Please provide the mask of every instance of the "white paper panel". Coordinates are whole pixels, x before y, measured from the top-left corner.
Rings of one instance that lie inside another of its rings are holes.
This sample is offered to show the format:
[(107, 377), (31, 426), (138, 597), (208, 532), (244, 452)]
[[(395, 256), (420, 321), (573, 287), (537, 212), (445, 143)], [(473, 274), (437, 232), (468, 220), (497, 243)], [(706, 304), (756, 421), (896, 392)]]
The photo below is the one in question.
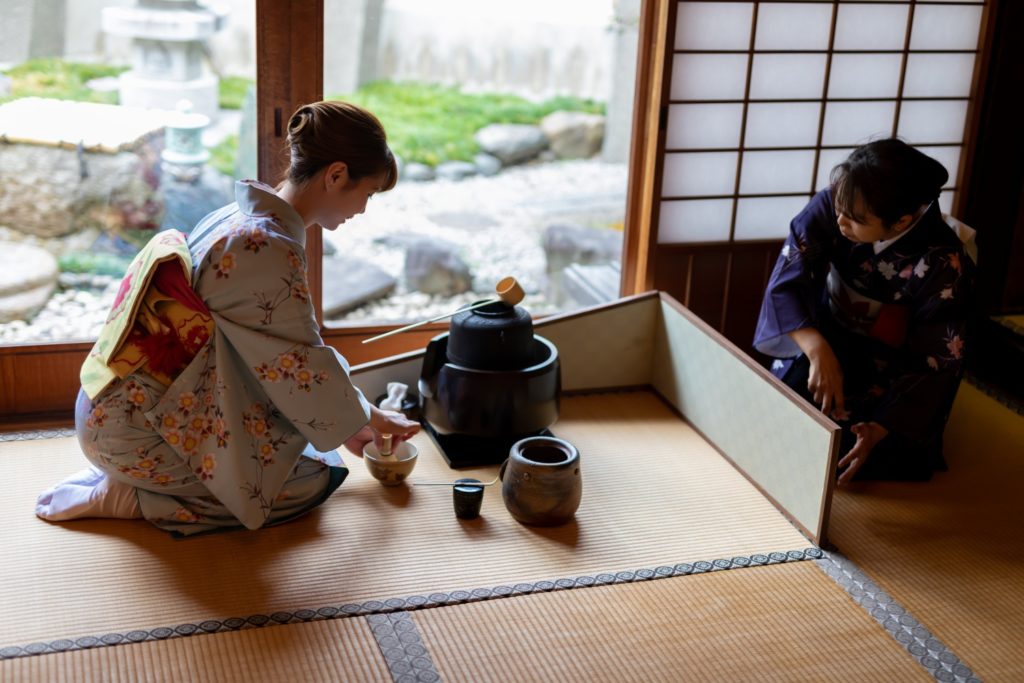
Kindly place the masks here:
[(888, 50), (903, 49), (905, 40), (908, 11), (907, 5), (865, 5), (840, 3), (837, 21), (834, 48), (840, 50)]
[(939, 203), (940, 211), (943, 213), (952, 215), (952, 207), (959, 192), (943, 191), (939, 198)]
[(809, 201), (808, 194), (797, 197), (740, 199), (737, 212), (737, 219), (734, 237), (737, 241), (785, 238), (789, 231), (790, 222), (803, 208)]
[(895, 109), (895, 102), (865, 102), (837, 103), (833, 102), (826, 105), (825, 122), (822, 141), (826, 145), (862, 144), (879, 137), (890, 137)]
[(896, 54), (835, 54), (833, 58), (830, 74), (829, 91), (829, 98), (857, 98), (894, 97), (898, 96), (899, 80), (902, 57)]
[(748, 108), (745, 141), (745, 145), (750, 147), (814, 146), (817, 139), (821, 105), (817, 103), (751, 103)]
[(820, 154), (819, 161), (818, 173), (815, 185), (815, 190), (822, 190), (830, 184), (830, 175), (833, 168), (838, 164), (845, 160), (853, 150), (853, 148), (845, 149), (823, 149)]
[(962, 142), (968, 103), (964, 101), (907, 101), (902, 104), (898, 131), (898, 135), (911, 144)]
[(904, 91), (904, 97), (966, 97), (970, 95), (975, 59), (975, 54), (909, 54), (908, 59)]
[(662, 196), (692, 196), (732, 194), (735, 189), (735, 178), (738, 154), (734, 152), (722, 153), (669, 153), (665, 155)]
[(674, 55), (671, 92), (671, 98), (676, 100), (691, 99), (742, 99), (746, 83), (747, 55), (693, 54)]
[(673, 200), (661, 202), (658, 229), (658, 244), (726, 241), (729, 239), (729, 230), (731, 219), (733, 200)]
[(824, 54), (759, 54), (754, 56), (750, 97), (757, 99), (820, 98), (824, 87), (824, 78), (826, 59)]
[(743, 157), (740, 190), (741, 194), (780, 193), (785, 192), (803, 192), (808, 190), (811, 182), (815, 152), (812, 150), (805, 151), (745, 152)]
[(944, 187), (952, 187), (957, 181), (957, 177), (962, 147), (958, 146), (928, 147), (923, 146), (918, 148), (922, 152), (933, 158), (942, 164), (946, 169), (949, 174), (949, 179)]
[(713, 50), (749, 49), (753, 3), (681, 2), (678, 8), (676, 30), (675, 48), (683, 50)]
[(671, 149), (712, 148), (737, 148), (739, 144), (740, 132), (742, 121), (742, 104), (697, 104), (693, 105), (669, 105), (666, 146)]
[(741, 361), (743, 353), (690, 314), (681, 313), (667, 302), (662, 302), (660, 323), (652, 367), (651, 381), (657, 391), (683, 415), (706, 438), (713, 443), (772, 500), (811, 533), (817, 544), (827, 538), (828, 482), (835, 476), (836, 458), (832, 453), (833, 438), (838, 441), (838, 426), (834, 431), (816, 419), (794, 398), (777, 388), (779, 383)]
[(910, 46), (912, 50), (932, 49), (937, 50), (977, 50), (982, 12), (982, 6), (950, 6), (918, 5), (915, 10)]
[(759, 6), (755, 44), (755, 50), (826, 50), (828, 45), (832, 8), (832, 4), (769, 4), (763, 3)]

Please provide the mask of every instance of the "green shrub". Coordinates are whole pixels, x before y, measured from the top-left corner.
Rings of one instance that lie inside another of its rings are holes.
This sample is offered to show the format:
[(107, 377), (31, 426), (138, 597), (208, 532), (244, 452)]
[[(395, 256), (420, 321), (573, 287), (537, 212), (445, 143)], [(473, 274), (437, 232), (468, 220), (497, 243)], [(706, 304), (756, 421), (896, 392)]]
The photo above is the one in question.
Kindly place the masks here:
[(236, 76), (225, 76), (220, 79), (219, 84), (219, 106), (223, 109), (241, 109), (248, 89), (254, 82), (252, 79)]
[(226, 137), (220, 142), (209, 150), (211, 156), (208, 164), (218, 171), (230, 177), (234, 177), (239, 138), (237, 134), (233, 134)]
[(116, 104), (119, 97), (116, 92), (97, 92), (86, 86), (87, 81), (97, 78), (118, 76), (129, 67), (98, 64), (68, 62), (55, 58), (37, 58), (17, 65), (7, 70), (6, 74), (12, 79), (11, 94), (4, 101), (25, 97), (36, 97)]
[(120, 277), (124, 275), (131, 262), (131, 257), (102, 252), (80, 251), (72, 251), (64, 254), (58, 260), (60, 272), (77, 273), (88, 273)]
[(471, 161), (478, 148), (472, 137), (477, 130), (492, 123), (536, 124), (545, 116), (559, 109), (604, 114), (604, 104), (572, 97), (559, 97), (536, 103), (514, 95), (462, 93), (458, 88), (418, 83), (381, 81), (365, 85), (352, 95), (333, 95), (328, 99), (341, 99), (355, 103), (372, 111), (385, 126), (391, 146), (406, 162), (413, 161), (435, 166), (446, 160)]

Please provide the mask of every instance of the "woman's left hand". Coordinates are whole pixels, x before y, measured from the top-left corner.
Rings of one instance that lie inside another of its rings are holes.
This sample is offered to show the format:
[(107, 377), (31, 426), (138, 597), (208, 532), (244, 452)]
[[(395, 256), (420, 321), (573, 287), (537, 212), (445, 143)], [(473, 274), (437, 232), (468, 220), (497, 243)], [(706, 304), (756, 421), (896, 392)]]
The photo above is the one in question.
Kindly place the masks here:
[(838, 485), (844, 485), (850, 482), (858, 470), (863, 466), (875, 445), (883, 439), (889, 432), (886, 428), (874, 422), (861, 422), (852, 426), (851, 430), (857, 437), (855, 444), (845, 456), (840, 459), (838, 466), (842, 471), (838, 479)]
[(374, 441), (374, 432), (368, 425), (363, 427), (357, 432), (346, 440), (344, 443), (345, 448), (355, 455), (362, 457), (364, 447), (369, 443)]

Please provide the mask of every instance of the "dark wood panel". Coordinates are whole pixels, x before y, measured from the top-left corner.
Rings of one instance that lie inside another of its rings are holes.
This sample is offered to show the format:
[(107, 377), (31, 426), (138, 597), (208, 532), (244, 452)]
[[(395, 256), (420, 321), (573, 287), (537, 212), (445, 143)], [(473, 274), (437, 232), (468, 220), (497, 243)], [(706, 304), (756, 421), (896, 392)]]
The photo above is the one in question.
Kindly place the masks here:
[(742, 349), (749, 352), (765, 286), (773, 264), (780, 248), (781, 245), (762, 245), (733, 252), (724, 325), (722, 331), (725, 336)]
[(92, 344), (64, 344), (55, 347), (37, 346), (13, 350), (0, 356), (0, 376), (3, 388), (0, 394), (0, 424), (14, 421), (18, 416), (48, 414), (71, 415), (79, 387), (79, 370)]
[(653, 288), (668, 294), (684, 305), (688, 305), (688, 286), (690, 274), (691, 255), (688, 251), (680, 249), (667, 249), (659, 248), (652, 252)]
[(978, 84), (978, 104), (973, 110), (967, 150), (970, 167), (966, 170), (959, 218), (976, 229), (979, 254), (978, 289), (979, 314), (987, 315), (1024, 310), (1024, 207), (1021, 202), (1024, 191), (1024, 135), (1019, 104), (1020, 93), (1024, 91), (1024, 42), (1019, 39), (1024, 22), (1024, 3), (1013, 0), (991, 0), (987, 15), (985, 44), (981, 53), (987, 64)]

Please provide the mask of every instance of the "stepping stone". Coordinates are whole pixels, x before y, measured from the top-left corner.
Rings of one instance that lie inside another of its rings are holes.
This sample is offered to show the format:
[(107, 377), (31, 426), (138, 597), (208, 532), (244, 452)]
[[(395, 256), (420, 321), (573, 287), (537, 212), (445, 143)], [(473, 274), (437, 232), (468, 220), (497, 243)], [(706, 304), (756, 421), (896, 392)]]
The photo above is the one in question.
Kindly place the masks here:
[(45, 305), (56, 287), (59, 271), (56, 258), (44, 249), (32, 245), (12, 242), (0, 242), (0, 324), (16, 320), (28, 320)]
[(365, 260), (336, 255), (331, 257), (325, 257), (323, 261), (323, 309), (325, 318), (338, 317), (361, 306), (389, 295), (394, 289), (398, 280), (379, 267)]

